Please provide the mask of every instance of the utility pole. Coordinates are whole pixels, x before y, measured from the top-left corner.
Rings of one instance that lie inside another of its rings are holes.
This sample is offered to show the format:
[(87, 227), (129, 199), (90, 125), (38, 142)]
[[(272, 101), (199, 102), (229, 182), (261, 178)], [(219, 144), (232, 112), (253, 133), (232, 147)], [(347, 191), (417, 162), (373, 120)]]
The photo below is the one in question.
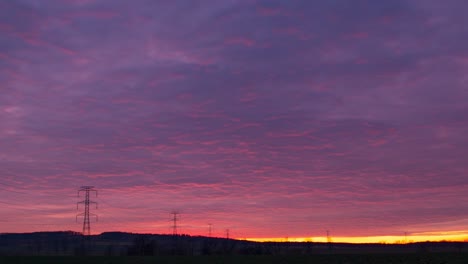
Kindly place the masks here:
[(90, 192), (94, 192), (97, 198), (97, 190), (95, 190), (93, 186), (81, 186), (78, 192), (77, 196), (80, 197), (81, 192), (84, 192), (84, 200), (82, 201), (77, 202), (77, 211), (79, 208), (79, 204), (84, 204), (85, 208), (85, 212), (76, 215), (76, 222), (79, 216), (83, 216), (84, 217), (83, 222), (83, 227), (82, 234), (87, 236), (91, 235), (90, 219), (90, 215), (94, 216), (96, 217), (96, 221), (98, 220), (98, 216), (96, 214), (90, 213), (90, 207), (89, 209), (90, 204), (95, 204), (97, 210), (97, 203), (93, 201), (90, 200)]
[(209, 237), (212, 237), (212, 224), (210, 223), (208, 224), (209, 228)]
[(230, 231), (229, 229), (226, 229), (226, 239), (229, 239), (229, 235)]
[(173, 220), (173, 227), (172, 225), (173, 230), (173, 234), (175, 237), (178, 233), (177, 222), (179, 213), (175, 211), (174, 210), (171, 214), (173, 215), (172, 222)]

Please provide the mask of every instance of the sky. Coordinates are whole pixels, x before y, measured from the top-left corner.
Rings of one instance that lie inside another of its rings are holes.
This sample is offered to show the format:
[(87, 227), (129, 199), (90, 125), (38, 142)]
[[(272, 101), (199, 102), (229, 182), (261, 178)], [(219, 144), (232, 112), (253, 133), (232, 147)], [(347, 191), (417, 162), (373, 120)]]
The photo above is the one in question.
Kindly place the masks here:
[(468, 239), (468, 48), (468, 1), (402, 0), (386, 1), (362, 0), (293, 1), (217, 0), (186, 1), (178, 0), (12, 0), (0, 2), (0, 233), (63, 230), (81, 231), (83, 219), (75, 216), (85, 208), (76, 206), (78, 189), (84, 185), (95, 186), (99, 196), (91, 198), (100, 204), (90, 211), (99, 215), (98, 222), (91, 224), (92, 233), (119, 231), (146, 233), (171, 233), (171, 211), (179, 211), (178, 232), (206, 236), (211, 223), (214, 236), (224, 236), (227, 228), (232, 238), (306, 238), (319, 241), (329, 232), (332, 237), (382, 237), (456, 235)]

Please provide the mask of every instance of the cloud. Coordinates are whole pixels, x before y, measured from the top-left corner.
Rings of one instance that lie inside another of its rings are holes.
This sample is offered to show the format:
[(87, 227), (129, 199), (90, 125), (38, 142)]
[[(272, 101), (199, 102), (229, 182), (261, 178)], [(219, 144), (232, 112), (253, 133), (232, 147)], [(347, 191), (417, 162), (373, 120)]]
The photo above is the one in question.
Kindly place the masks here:
[(94, 185), (104, 193), (99, 198), (105, 225), (95, 225), (97, 231), (116, 230), (165, 232), (170, 210), (181, 210), (188, 233), (201, 234), (207, 218), (221, 229), (230, 227), (250, 237), (277, 237), (320, 233), (330, 227), (336, 235), (375, 235), (398, 234), (406, 227), (423, 232), (437, 232), (429, 227), (467, 219), (468, 212), (459, 205), (465, 204), (467, 132), (466, 45), (467, 35), (462, 1), (441, 6), (435, 1), (349, 2), (273, 1), (207, 1), (202, 4), (173, 1), (53, 1), (49, 2), (9, 1), (0, 4), (0, 145), (0, 198), (8, 205), (0, 210), (11, 219), (27, 213), (20, 225), (9, 219), (0, 232), (41, 230), (45, 226), (32, 224), (34, 219), (42, 218), (50, 229), (78, 229), (73, 220), (76, 198), (73, 194), (80, 185)]

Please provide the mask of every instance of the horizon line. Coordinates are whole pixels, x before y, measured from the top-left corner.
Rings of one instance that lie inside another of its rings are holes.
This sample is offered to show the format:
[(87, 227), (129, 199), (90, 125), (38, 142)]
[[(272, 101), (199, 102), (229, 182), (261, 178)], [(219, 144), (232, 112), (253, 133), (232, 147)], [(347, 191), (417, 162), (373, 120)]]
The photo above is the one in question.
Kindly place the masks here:
[[(468, 231), (462, 231), (459, 233), (455, 233), (445, 234), (442, 232), (439, 234), (432, 233), (427, 235), (420, 233), (412, 235), (410, 234), (406, 236), (385, 235), (377, 236), (341, 236), (331, 237), (331, 241), (325, 236), (284, 237), (234, 237), (228, 238), (234, 240), (240, 240), (254, 242), (283, 242), (287, 243), (296, 242), (300, 243), (304, 242), (321, 243), (335, 243), (358, 244), (408, 244), (426, 242), (468, 242)], [(50, 233), (68, 232), (83, 235), (82, 232), (79, 232), (71, 230), (59, 230), (55, 231), (49, 231), (17, 232), (0, 232), (0, 235), (17, 234)], [(91, 234), (91, 236), (98, 236), (107, 233), (123, 233), (139, 235), (162, 235), (173, 236), (173, 234), (167, 233), (141, 233), (125, 231), (106, 231), (104, 232)], [(221, 236), (212, 236), (189, 234), (178, 234), (177, 236), (203, 237), (217, 239), (229, 239)]]

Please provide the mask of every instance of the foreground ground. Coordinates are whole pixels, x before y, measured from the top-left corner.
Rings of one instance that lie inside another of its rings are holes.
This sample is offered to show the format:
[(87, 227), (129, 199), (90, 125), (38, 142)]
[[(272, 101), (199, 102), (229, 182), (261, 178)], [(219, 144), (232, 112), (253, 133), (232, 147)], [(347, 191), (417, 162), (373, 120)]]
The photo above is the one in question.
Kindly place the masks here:
[(135, 264), (158, 263), (182, 263), (231, 264), (238, 263), (247, 264), (268, 263), (289, 264), (293, 263), (356, 264), (394, 264), (398, 263), (405, 264), (468, 264), (468, 253), (422, 253), (420, 254), (349, 254), (327, 255), (291, 256), (190, 256), (167, 256), (145, 257), (50, 257), (46, 256), (36, 257), (32, 256), (24, 257), (0, 257), (0, 263), (5, 264), (75, 264), (81, 264), (85, 263), (90, 264), (119, 264), (130, 263)]

